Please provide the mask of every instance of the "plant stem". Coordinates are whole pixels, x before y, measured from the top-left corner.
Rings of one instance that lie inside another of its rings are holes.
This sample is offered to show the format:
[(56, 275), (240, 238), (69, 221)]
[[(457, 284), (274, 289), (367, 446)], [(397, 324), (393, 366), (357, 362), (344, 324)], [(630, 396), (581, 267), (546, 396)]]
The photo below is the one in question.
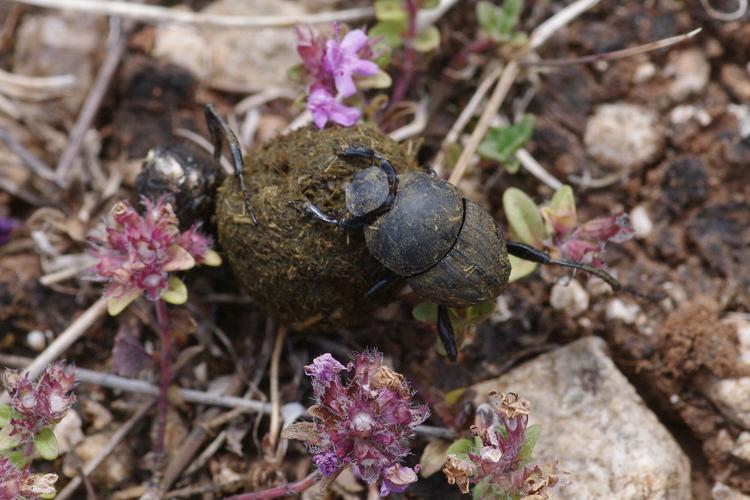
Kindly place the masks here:
[(297, 495), (305, 491), (317, 483), (321, 479), (321, 474), (317, 469), (303, 479), (292, 483), (252, 493), (246, 493), (229, 497), (224, 500), (265, 500), (278, 498), (290, 495)]
[(400, 102), (404, 97), (414, 75), (415, 53), (412, 43), (416, 36), (417, 32), (417, 14), (418, 8), (415, 0), (405, 0), (406, 8), (408, 15), (408, 29), (404, 36), (406, 49), (405, 58), (399, 80), (397, 82), (394, 89), (390, 105), (391, 108)]
[(157, 432), (156, 441), (154, 445), (154, 450), (158, 457), (164, 453), (164, 446), (167, 420), (168, 400), (168, 390), (170, 381), (171, 361), (171, 341), (169, 329), (169, 321), (166, 303), (162, 300), (156, 301), (156, 308), (157, 320), (161, 338), (160, 375), (160, 381), (158, 401), (158, 411)]

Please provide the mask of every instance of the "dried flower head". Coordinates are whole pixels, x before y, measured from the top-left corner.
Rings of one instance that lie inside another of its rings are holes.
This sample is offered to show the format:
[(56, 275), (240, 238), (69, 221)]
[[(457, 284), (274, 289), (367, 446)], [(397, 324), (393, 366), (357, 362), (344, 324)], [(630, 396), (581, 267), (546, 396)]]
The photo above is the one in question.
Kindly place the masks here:
[[(413, 435), (415, 426), (425, 421), (429, 414), (428, 407), (412, 403), (413, 393), (401, 376), (382, 364), (382, 354), (375, 352), (357, 354), (352, 362), (344, 366), (329, 354), (324, 354), (305, 367), (305, 372), (312, 378), (316, 404), (308, 410), (315, 419), (314, 427), (296, 424), (287, 433), (291, 438), (295, 431), (304, 431), (315, 464), (325, 476), (331, 476), (344, 467), (351, 466), (355, 475), (371, 485), (382, 479), (380, 492), (383, 497), (390, 492), (401, 492), (417, 480), (418, 466), (413, 469), (399, 464), (409, 452), (409, 440)], [(349, 381), (343, 381), (340, 373), (354, 371)]]
[(505, 499), (519, 499), (534, 494), (540, 499), (548, 498), (549, 490), (556, 482), (555, 476), (538, 466), (529, 466), (534, 445), (538, 437), (539, 429), (535, 426), (527, 427), (529, 408), (528, 402), (511, 393), (506, 394), (490, 393), (490, 403), (483, 404), (478, 408), (475, 424), (471, 429), (477, 439), (473, 441), (469, 440), (461, 440), (454, 443), (448, 451), (448, 458), (443, 470), (450, 484), (456, 484), (463, 493), (467, 493), (473, 485), (475, 497)]
[(184, 283), (175, 276), (169, 276), (170, 272), (191, 269), (196, 263), (215, 266), (220, 265), (221, 260), (218, 254), (210, 249), (211, 239), (200, 233), (196, 225), (183, 232), (179, 231), (179, 222), (170, 203), (163, 196), (155, 204), (146, 198), (141, 199), (146, 212), (142, 215), (126, 202), (117, 202), (110, 211), (110, 221), (103, 229), (103, 236), (91, 235), (92, 253), (98, 260), (95, 270), (95, 278), (110, 283), (105, 293), (109, 297), (108, 310), (111, 315), (116, 315), (135, 299), (145, 293), (150, 300), (162, 299), (172, 303), (182, 303), (188, 298)]
[(33, 474), (29, 472), (28, 468), (19, 469), (6, 457), (0, 456), (0, 499), (4, 500), (25, 499), (35, 499), (43, 496), (50, 498), (55, 495), (56, 491), (54, 485), (58, 478), (57, 474)]
[(334, 36), (330, 39), (325, 36), (315, 33), (310, 29), (304, 30), (297, 28), (297, 49), (310, 82), (307, 106), (317, 127), (322, 128), (330, 121), (345, 126), (351, 126), (359, 120), (361, 112), (358, 108), (344, 105), (341, 100), (356, 94), (355, 76), (375, 76), (379, 70), (378, 66), (371, 60), (373, 56), (372, 43), (364, 31), (358, 29), (350, 31), (341, 39), (339, 26), (334, 23)]
[(634, 233), (626, 213), (618, 213), (611, 216), (598, 218), (579, 224), (572, 190), (569, 186), (565, 186), (556, 192), (549, 206), (542, 207), (541, 212), (546, 223), (546, 227), (549, 238), (546, 244), (555, 251), (564, 259), (601, 268), (605, 268), (605, 263), (599, 256), (608, 242), (620, 243), (632, 239)]

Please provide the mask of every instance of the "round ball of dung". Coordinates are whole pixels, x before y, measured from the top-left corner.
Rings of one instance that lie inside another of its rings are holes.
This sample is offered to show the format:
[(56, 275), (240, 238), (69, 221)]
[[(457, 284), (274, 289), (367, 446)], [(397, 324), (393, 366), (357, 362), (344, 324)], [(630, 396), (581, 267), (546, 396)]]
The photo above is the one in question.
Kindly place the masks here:
[(242, 195), (235, 178), (229, 176), (218, 190), (216, 215), (219, 242), (240, 285), (267, 313), (281, 321), (302, 328), (306, 326), (344, 326), (356, 323), (373, 304), (364, 294), (383, 275), (384, 269), (368, 252), (361, 229), (345, 230), (313, 218), (301, 211), (299, 207), (308, 200), (330, 215), (341, 218), (347, 217), (345, 189), (356, 172), (371, 165), (367, 160), (342, 158), (336, 153), (350, 146), (367, 147), (379, 152), (401, 173), (418, 169), (414, 151), (408, 150), (370, 126), (318, 130), (308, 127), (277, 138), (248, 154), (246, 158), (245, 181), (258, 224), (254, 225), (245, 210)]

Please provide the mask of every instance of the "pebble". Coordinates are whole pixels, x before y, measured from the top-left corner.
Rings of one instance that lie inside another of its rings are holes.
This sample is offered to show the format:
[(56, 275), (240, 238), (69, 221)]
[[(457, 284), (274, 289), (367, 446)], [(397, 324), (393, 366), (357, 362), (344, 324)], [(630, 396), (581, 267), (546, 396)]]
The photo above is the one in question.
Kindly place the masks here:
[(704, 91), (708, 84), (710, 76), (710, 66), (701, 49), (692, 48), (682, 51), (673, 53), (670, 62), (665, 69), (665, 73), (673, 78), (668, 89), (669, 96), (676, 102), (682, 101), (691, 95), (698, 94)]
[(550, 303), (554, 310), (564, 311), (572, 317), (576, 316), (587, 310), (589, 305), (589, 296), (580, 283), (576, 279), (572, 279), (567, 283), (555, 283), (552, 288), (550, 294)]
[(646, 208), (642, 205), (638, 205), (632, 209), (629, 215), (634, 232), (635, 237), (638, 239), (646, 239), (651, 233), (654, 226), (653, 222)]
[(584, 141), (587, 153), (601, 165), (615, 170), (625, 170), (638, 169), (658, 159), (664, 150), (665, 140), (664, 130), (655, 111), (639, 105), (624, 103), (600, 105), (587, 122), (584, 137)]
[(26, 342), (29, 347), (34, 351), (41, 352), (46, 346), (46, 334), (38, 330), (31, 330), (27, 335)]

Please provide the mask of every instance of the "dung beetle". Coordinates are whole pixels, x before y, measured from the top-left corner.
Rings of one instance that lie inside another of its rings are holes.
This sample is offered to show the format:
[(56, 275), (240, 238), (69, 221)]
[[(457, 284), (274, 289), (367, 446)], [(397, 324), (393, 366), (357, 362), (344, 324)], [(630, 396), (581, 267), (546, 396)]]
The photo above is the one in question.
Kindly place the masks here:
[(479, 205), (462, 197), (455, 186), (432, 173), (416, 172), (397, 174), (390, 162), (377, 152), (365, 147), (352, 146), (338, 152), (341, 157), (369, 160), (373, 165), (356, 173), (346, 191), (347, 210), (353, 215), (349, 218), (337, 219), (323, 212), (309, 201), (302, 207), (305, 212), (322, 221), (348, 229), (363, 228), (369, 251), (389, 272), (369, 290), (368, 296), (399, 279), (405, 280), (418, 296), (438, 304), (438, 333), (450, 359), (455, 360), (457, 356), (456, 342), (447, 307), (466, 307), (488, 301), (503, 293), (507, 285), (510, 272), (509, 255), (541, 264), (553, 264), (585, 271), (600, 277), (616, 290), (622, 289), (620, 283), (604, 271), (585, 264), (552, 258), (549, 254), (522, 243), (506, 241), (492, 216)]
[[(353, 145), (337, 152), (343, 158), (367, 161), (370, 165), (354, 175), (345, 192), (346, 207), (351, 216), (339, 219), (326, 213), (308, 200), (299, 206), (303, 212), (321, 221), (347, 229), (363, 229), (368, 250), (386, 269), (386, 274), (369, 289), (367, 296), (372, 295), (399, 280), (405, 280), (419, 296), (438, 305), (438, 334), (451, 361), (457, 359), (457, 346), (447, 307), (467, 307), (488, 301), (503, 293), (508, 283), (510, 271), (509, 255), (541, 264), (552, 264), (585, 271), (601, 278), (616, 290), (622, 289), (619, 282), (605, 271), (585, 264), (553, 258), (547, 253), (525, 244), (506, 240), (492, 216), (480, 206), (462, 197), (456, 186), (429, 172), (414, 171), (398, 174), (392, 164), (378, 152), (366, 147)], [(244, 164), (236, 136), (210, 105), (204, 110), (218, 163), (224, 138), (229, 145), (238, 186), (242, 193), (246, 212), (257, 224), (243, 177)]]

